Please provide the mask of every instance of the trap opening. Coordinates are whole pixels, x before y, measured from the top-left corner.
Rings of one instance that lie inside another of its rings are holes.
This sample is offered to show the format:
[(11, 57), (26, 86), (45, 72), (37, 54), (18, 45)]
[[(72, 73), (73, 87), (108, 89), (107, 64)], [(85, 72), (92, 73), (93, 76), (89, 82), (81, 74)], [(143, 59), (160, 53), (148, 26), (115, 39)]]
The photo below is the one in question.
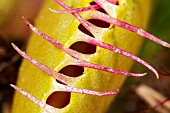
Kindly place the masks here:
[(92, 33), (87, 30), (81, 23), (78, 27), (78, 29), (87, 35), (92, 36), (90, 37), (94, 37)]
[(81, 53), (86, 54), (94, 54), (96, 51), (96, 46), (82, 41), (78, 41), (78, 42), (73, 43), (69, 48)]
[(110, 23), (105, 22), (101, 20), (95, 19), (89, 19), (88, 21), (98, 27), (105, 28), (109, 28), (110, 24)]
[(48, 104), (56, 108), (63, 108), (67, 106), (70, 102), (71, 93), (69, 92), (64, 92), (56, 91), (58, 92), (54, 92), (47, 98), (46, 103), (47, 104)]
[(61, 73), (68, 76), (73, 77), (77, 77), (82, 75), (84, 71), (84, 67), (73, 65), (69, 65), (65, 67), (60, 70), (59, 73)]

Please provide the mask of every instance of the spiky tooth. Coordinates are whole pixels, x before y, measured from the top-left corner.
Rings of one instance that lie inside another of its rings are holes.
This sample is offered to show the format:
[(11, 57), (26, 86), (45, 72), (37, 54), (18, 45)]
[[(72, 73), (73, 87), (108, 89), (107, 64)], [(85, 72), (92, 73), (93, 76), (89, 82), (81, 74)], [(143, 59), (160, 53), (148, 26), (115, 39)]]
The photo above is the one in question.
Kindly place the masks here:
[[(51, 38), (45, 34), (41, 32), (33, 26), (23, 17), (24, 20), (27, 25), (37, 34), (48, 41), (49, 42), (58, 48), (74, 58), (75, 58), (76, 63), (74, 64), (81, 66), (100, 70), (108, 72), (115, 74), (120, 74), (125, 76), (129, 76), (138, 77), (146, 75), (146, 73), (142, 74), (138, 74), (130, 73), (123, 71), (119, 70), (115, 70), (110, 68), (95, 64), (90, 63), (85, 61), (81, 59), (82, 54), (67, 48), (63, 46), (63, 45), (56, 41)], [(51, 68), (50, 70), (49, 68), (50, 72), (52, 72)], [(90, 43), (92, 42), (87, 42)], [(100, 42), (95, 42), (98, 43)], [(94, 44), (93, 42), (92, 44)], [(43, 65), (42, 63), (41, 65)], [(54, 71), (53, 73), (55, 73)], [(69, 81), (68, 79), (67, 81)]]

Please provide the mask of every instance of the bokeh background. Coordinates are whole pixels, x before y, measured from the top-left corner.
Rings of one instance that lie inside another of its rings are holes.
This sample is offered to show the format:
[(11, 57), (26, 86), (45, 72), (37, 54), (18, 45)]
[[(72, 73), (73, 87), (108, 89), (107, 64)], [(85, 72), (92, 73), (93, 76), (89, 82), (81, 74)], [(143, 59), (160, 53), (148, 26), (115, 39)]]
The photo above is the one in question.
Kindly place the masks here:
[[(162, 95), (164, 95), (168, 100), (170, 97), (170, 49), (166, 48), (163, 47), (151, 41), (147, 40), (145, 40), (140, 52), (139, 57), (143, 59), (156, 68), (160, 76), (160, 78), (158, 81), (155, 77), (149, 70), (137, 63), (136, 63), (132, 69), (132, 72), (147, 72), (147, 76), (135, 79), (133, 78), (128, 78), (124, 84), (121, 91), (116, 100), (112, 105), (108, 112), (109, 113), (144, 113), (147, 109), (149, 111), (146, 113), (159, 113), (155, 110), (164, 105), (161, 105), (153, 110), (149, 110), (151, 107), (135, 93), (135, 89), (141, 84), (144, 84), (151, 88), (152, 88), (157, 91)], [(152, 13), (150, 18), (150, 22), (149, 22), (147, 31), (152, 34), (170, 43), (170, 0), (153, 0), (152, 9)], [(169, 113), (170, 113), (170, 108), (168, 112)]]

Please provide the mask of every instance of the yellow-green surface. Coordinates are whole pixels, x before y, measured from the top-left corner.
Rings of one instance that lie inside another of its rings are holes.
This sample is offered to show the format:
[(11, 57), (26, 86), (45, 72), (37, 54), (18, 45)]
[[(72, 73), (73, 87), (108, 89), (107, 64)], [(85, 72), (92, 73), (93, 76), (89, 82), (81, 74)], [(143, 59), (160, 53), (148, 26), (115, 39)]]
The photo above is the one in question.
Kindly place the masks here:
[[(46, 0), (40, 14), (36, 21), (36, 25), (38, 29), (42, 31), (61, 43), (68, 47), (77, 41), (69, 38), (75, 37), (78, 32), (77, 28), (79, 24), (75, 18), (70, 14), (55, 14), (50, 12), (47, 8), (62, 9), (58, 4), (53, 1)], [(17, 85), (32, 95), (41, 100), (45, 102), (51, 92), (52, 87), (55, 80), (28, 62), (24, 60), (20, 68), (20, 70)], [(58, 71), (63, 67), (70, 64), (68, 63), (72, 61), (66, 61), (69, 57), (64, 53), (40, 37), (33, 33), (30, 39), (27, 49), (27, 54), (48, 66)], [(72, 86), (82, 88), (98, 91), (114, 91), (121, 86), (126, 77), (119, 75), (115, 75), (108, 73), (92, 69), (85, 68), (84, 74), (82, 75), (72, 83)], [(69, 104), (65, 108), (61, 109), (61, 113), (103, 113), (107, 110), (110, 103), (114, 98), (115, 96), (106, 97), (102, 97), (71, 93), (71, 99)], [(117, 18), (139, 27), (144, 28), (146, 27), (147, 20), (149, 12), (150, 0), (119, 0), (119, 7), (116, 14)], [(127, 51), (132, 53), (136, 55), (137, 54), (142, 42), (142, 38), (139, 36), (126, 30), (116, 27), (112, 27), (106, 31), (103, 35), (102, 41), (116, 46)], [(126, 71), (129, 71), (132, 65), (133, 61), (130, 59), (125, 57), (101, 48), (97, 46), (97, 53), (87, 56), (90, 62), (103, 65), (109, 67)], [(12, 113), (40, 113), (44, 110), (17, 92), (15, 95), (12, 111)], [(63, 0), (66, 4), (72, 7), (78, 7), (87, 6), (92, 0)], [(84, 18), (88, 18), (88, 13), (83, 14)]]

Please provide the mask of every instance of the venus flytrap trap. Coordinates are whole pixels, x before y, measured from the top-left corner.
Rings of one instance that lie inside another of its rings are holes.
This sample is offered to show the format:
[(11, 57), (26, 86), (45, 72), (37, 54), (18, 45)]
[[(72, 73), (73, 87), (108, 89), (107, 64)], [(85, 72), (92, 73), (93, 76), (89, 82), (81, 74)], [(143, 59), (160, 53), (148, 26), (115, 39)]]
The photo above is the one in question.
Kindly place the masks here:
[[(135, 33), (147, 38), (159, 44), (168, 48), (170, 48), (170, 44), (160, 39), (145, 31), (144, 30), (134, 26), (122, 21), (115, 18), (107, 15), (103, 13), (97, 11), (96, 13), (96, 11), (91, 13), (90, 14), (89, 16), (94, 19), (98, 19), (109, 23), (120, 27), (128, 30)], [(96, 10), (100, 8), (100, 6), (99, 5), (95, 5), (84, 8), (72, 9), (71, 9), (66, 5), (62, 3), (60, 3), (62, 2), (58, 0), (54, 0), (58, 3), (64, 8), (66, 8), (66, 10), (64, 11), (54, 10), (50, 8), (49, 8), (52, 12), (59, 13), (74, 13), (73, 15), (85, 26), (83, 27), (86, 27), (89, 31), (92, 26), (91, 30), (93, 30), (93, 28), (94, 28), (92, 24), (84, 20), (76, 14), (75, 13), (82, 12), (88, 10), (92, 10), (96, 9)], [(102, 1), (95, 0), (96, 3), (98, 3), (102, 5)], [(103, 9), (108, 10), (109, 10), (108, 7), (104, 7), (103, 5)], [(108, 1), (103, 0), (106, 2)], [(110, 10), (109, 12), (111, 13)], [(113, 6), (112, 8), (114, 8)]]
[[(33, 64), (39, 68), (43, 71), (47, 73), (49, 75), (50, 75), (57, 80), (67, 85), (58, 84), (60, 83), (56, 84), (56, 89), (57, 87), (56, 92), (58, 88), (59, 91), (68, 92), (72, 92), (86, 94), (94, 95), (99, 96), (105, 96), (114, 95), (118, 93), (118, 89), (116, 92), (104, 92), (102, 93), (101, 91), (101, 93), (93, 91), (86, 90), (82, 89), (79, 89), (67, 86), (70, 83), (68, 82), (73, 82), (69, 80), (72, 78), (66, 78), (68, 77), (62, 74), (58, 73), (44, 65), (33, 59), (23, 52), (16, 46), (13, 43), (12, 45), (17, 52), (24, 58), (26, 59)], [(123, 74), (125, 73), (123, 72), (122, 72)]]
[[(114, 70), (110, 68), (105, 67), (100, 65), (90, 63), (84, 60), (80, 60), (84, 58), (82, 57), (80, 57), (84, 55), (83, 54), (75, 51), (71, 49), (67, 48), (66, 48), (61, 44), (57, 41), (54, 40), (48, 36), (41, 32), (30, 24), (23, 16), (23, 18), (25, 22), (32, 30), (33, 31), (40, 36), (45, 39), (52, 44), (58, 48), (63, 51), (67, 54), (71, 56), (72, 56), (75, 61), (75, 62), (72, 63), (72, 65), (76, 65), (84, 67), (92, 68), (108, 72), (115, 74), (118, 74), (128, 76), (138, 77), (146, 75), (146, 73), (142, 74), (136, 74), (123, 71), (119, 70)], [(84, 41), (88, 43), (93, 44), (97, 46), (99, 46), (112, 51), (114, 52), (118, 52), (118, 53), (122, 54), (131, 58), (131, 57), (137, 61), (147, 67), (151, 67), (149, 68), (154, 69), (149, 65), (147, 65), (147, 63), (139, 58), (135, 56), (134, 55), (127, 52), (119, 49), (115, 47), (108, 44), (102, 42), (86, 35), (82, 34), (84, 36), (78, 36), (82, 38), (82, 41)], [(20, 53), (14, 44), (12, 44), (15, 49)], [(41, 68), (41, 65), (37, 66), (37, 67)], [(34, 62), (31, 63), (35, 64)], [(140, 59), (138, 60), (135, 59)], [(25, 59), (27, 59), (26, 57)], [(156, 74), (157, 76), (157, 73)]]
[[(115, 47), (108, 44), (106, 44), (100, 41), (101, 40), (96, 40), (95, 38), (86, 36), (87, 35), (82, 35), (84, 36), (78, 36), (80, 37), (82, 41), (89, 42), (87, 43), (93, 44), (97, 46), (99, 46), (112, 51), (123, 55), (128, 57), (142, 64), (147, 67), (154, 72), (157, 78), (159, 78), (157, 71), (147, 63), (139, 58), (130, 53), (127, 52)], [(121, 21), (116, 19), (117, 18), (110, 18), (110, 16), (106, 17), (102, 17), (101, 15), (105, 15), (104, 13), (100, 13), (99, 11), (96, 12), (100, 14), (98, 14), (95, 16), (91, 18), (93, 18), (97, 17), (97, 19), (105, 21), (114, 25), (116, 25), (120, 27), (124, 28), (130, 31), (132, 31), (138, 34), (137, 30), (138, 31), (142, 31), (146, 34), (146, 32), (141, 29), (138, 28)], [(95, 26), (89, 22), (80, 17), (77, 13), (72, 14), (78, 19), (83, 26), (93, 34), (94, 34), (94, 37), (96, 34), (96, 37), (100, 36), (98, 31), (99, 29)], [(145, 35), (150, 39), (154, 40), (158, 43), (161, 43), (162, 45), (167, 42), (164, 42), (160, 40), (155, 37), (151, 37), (151, 38), (148, 36), (152, 36), (150, 34), (148, 35)], [(72, 10), (69, 7), (60, 1), (58, 0), (54, 0), (58, 3), (63, 7), (67, 9)], [(90, 15), (94, 15), (96, 14), (94, 13), (90, 13)], [(111, 22), (107, 21), (108, 17), (110, 21), (111, 19)], [(103, 4), (99, 1), (96, 2), (100, 2), (98, 3)], [(106, 7), (102, 9), (108, 8)], [(142, 33), (141, 35), (143, 36)], [(114, 8), (113, 6), (112, 8)], [(52, 11), (54, 11), (53, 9)], [(55, 12), (57, 12), (56, 10)], [(102, 19), (103, 18), (105, 19)], [(84, 38), (81, 38), (82, 37)]]
[[(24, 22), (29, 26), (31, 30), (44, 39), (33, 36), (30, 41), (31, 46), (28, 46), (28, 50), (27, 54), (19, 49), (15, 44), (11, 44), (19, 54), (38, 68), (45, 72), (44, 74), (33, 67), (28, 62), (24, 61), (20, 73), (21, 77), (19, 77), (18, 86), (10, 85), (43, 109), (36, 108), (33, 104), (28, 102), (29, 101), (22, 97), (17, 93), (14, 101), (12, 113), (16, 113), (20, 110), (20, 112), (29, 113), (31, 112), (38, 113), (46, 111), (52, 113), (94, 113), (101, 113), (105, 112), (110, 103), (113, 99), (113, 95), (118, 94), (119, 90), (118, 89), (124, 81), (125, 76), (140, 77), (146, 75), (146, 73), (140, 74), (131, 73), (123, 70), (129, 70), (132, 64), (129, 58), (135, 60), (149, 69), (159, 78), (159, 76), (156, 70), (146, 62), (134, 55), (137, 53), (142, 41), (136, 34), (138, 34), (166, 47), (170, 48), (169, 44), (159, 39), (140, 28), (146, 25), (141, 23), (147, 23), (147, 18), (144, 17), (148, 15), (149, 9), (145, 8), (140, 12), (147, 10), (146, 14), (140, 15), (138, 6), (143, 7), (144, 0), (142, 0), (136, 5), (133, 0), (93, 0), (95, 1), (88, 0), (80, 1), (82, 0), (74, 1), (66, 0), (63, 2), (59, 0), (54, 0), (66, 10), (60, 10), (59, 6), (57, 11), (50, 7), (50, 11), (61, 14), (47, 14), (50, 12), (42, 11), (46, 16), (40, 16), (37, 22), (37, 26), (41, 26), (45, 33), (38, 30), (39, 29), (33, 26), (23, 17)], [(50, 1), (46, 1), (46, 7), (55, 4)], [(22, 106), (26, 103), (27, 105), (20, 109), (17, 106)], [(136, 27), (127, 23), (131, 23), (140, 27)], [(127, 15), (130, 11), (132, 18)], [(145, 7), (149, 7), (150, 1), (146, 1), (149, 3)], [(118, 57), (115, 53), (122, 55)], [(29, 67), (28, 71), (24, 70), (24, 69)], [(18, 87), (25, 85), (22, 89)], [(69, 16), (70, 12), (74, 17)], [(139, 19), (143, 16), (143, 20)], [(121, 20), (127, 21), (125, 23)], [(130, 33), (126, 30), (132, 31)], [(46, 74), (50, 75), (51, 77), (47, 76)], [(117, 44), (120, 48), (116, 47)], [(69, 6), (65, 5), (69, 3)], [(99, 23), (95, 23), (96, 20)], [(53, 46), (56, 46), (55, 50)], [(122, 50), (126, 48), (126, 51)], [(45, 17), (48, 15), (49, 18)], [(126, 61), (127, 67), (125, 64)], [(127, 57), (127, 59), (123, 56)], [(65, 98), (65, 100), (61, 100)]]

